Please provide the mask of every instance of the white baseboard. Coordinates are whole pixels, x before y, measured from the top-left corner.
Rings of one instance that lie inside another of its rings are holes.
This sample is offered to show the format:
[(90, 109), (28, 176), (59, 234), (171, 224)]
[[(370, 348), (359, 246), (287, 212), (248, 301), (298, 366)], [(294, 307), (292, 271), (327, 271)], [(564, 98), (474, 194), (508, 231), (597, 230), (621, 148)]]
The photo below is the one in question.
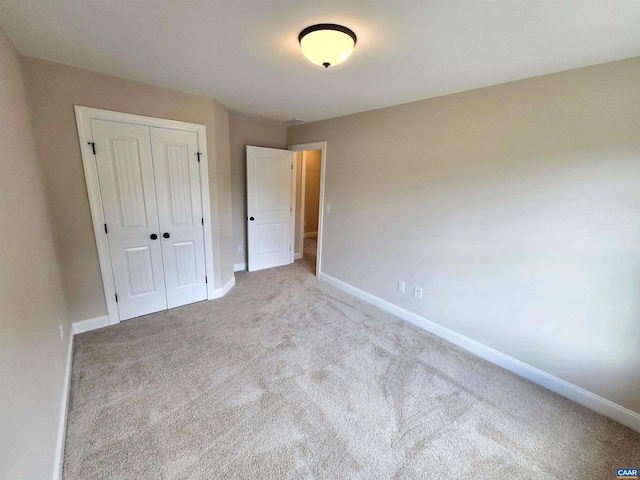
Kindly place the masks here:
[(62, 399), (59, 423), (58, 432), (58, 437), (56, 443), (56, 451), (54, 459), (53, 475), (52, 476), (53, 480), (58, 480), (62, 478), (65, 445), (69, 398), (73, 357), (73, 325), (70, 336), (65, 369)]
[[(64, 449), (66, 434), (66, 429), (71, 378), (73, 355), (73, 338), (75, 335), (105, 327), (110, 326), (109, 317), (106, 315), (86, 320), (75, 322), (71, 325), (71, 337), (69, 344), (65, 373), (63, 395), (56, 448), (56, 452), (54, 462), (53, 480), (58, 480), (62, 478), (62, 473), (64, 457)], [(235, 284), (235, 277), (233, 277), (220, 289), (214, 290), (215, 298), (219, 298), (225, 295)]]
[(223, 286), (222, 291), (222, 296), (223, 296), (230, 291), (229, 290), (236, 284), (235, 276), (234, 276)]
[(334, 286), (446, 340), (482, 358), (500, 366), (579, 404), (610, 418), (640, 433), (640, 414), (617, 404), (514, 358), (422, 317), (382, 299), (326, 274), (320, 273), (319, 278), (324, 281)]
[(110, 326), (109, 317), (105, 315), (105, 316), (90, 319), (73, 323), (72, 326), (72, 331), (73, 335), (83, 333), (105, 327)]
[[(95, 318), (77, 322), (72, 324), (72, 334), (75, 335), (83, 333), (105, 327), (110, 326), (109, 317), (105, 315), (105, 316)], [(208, 300), (219, 298), (225, 295), (235, 284), (235, 277), (232, 277), (222, 288), (213, 290), (213, 294)]]
[(300, 253), (294, 253), (294, 260), (300, 259), (303, 258), (303, 253), (299, 252)]
[(235, 276), (233, 276), (222, 288), (214, 290), (212, 299), (220, 298), (224, 296), (235, 284)]
[(236, 263), (238, 264), (234, 264), (234, 272), (243, 271), (244, 271), (248, 268), (247, 267), (246, 263)]
[(317, 231), (313, 232), (308, 232), (304, 233), (304, 238), (315, 237), (319, 234), (318, 233)]
[(86, 332), (111, 325), (107, 315), (71, 324), (69, 344), (66, 362), (61, 408), (56, 446), (56, 451), (54, 459), (53, 480), (60, 480), (62, 477), (64, 462), (64, 451), (66, 436), (66, 431), (70, 390), (73, 359), (73, 347), (74, 341), (73, 337), (77, 334)]

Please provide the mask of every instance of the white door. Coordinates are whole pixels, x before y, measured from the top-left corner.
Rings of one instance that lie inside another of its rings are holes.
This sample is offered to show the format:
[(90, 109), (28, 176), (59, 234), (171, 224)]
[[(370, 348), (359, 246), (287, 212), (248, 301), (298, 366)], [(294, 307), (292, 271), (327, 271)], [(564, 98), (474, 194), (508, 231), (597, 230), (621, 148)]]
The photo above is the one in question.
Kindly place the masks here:
[(122, 320), (166, 309), (167, 304), (157, 207), (151, 146), (148, 127), (92, 119), (90, 123), (96, 154), (96, 160), (107, 235), (117, 297), (119, 315)]
[(159, 220), (166, 290), (167, 304), (171, 308), (207, 299), (207, 290), (205, 272), (204, 232), (200, 183), (200, 173), (198, 153), (198, 141), (196, 133), (160, 128), (150, 128)]
[(247, 206), (248, 258), (248, 272), (289, 264), (293, 262), (293, 233), (292, 224), (293, 190), (292, 185), (293, 151), (251, 146), (247, 146)]

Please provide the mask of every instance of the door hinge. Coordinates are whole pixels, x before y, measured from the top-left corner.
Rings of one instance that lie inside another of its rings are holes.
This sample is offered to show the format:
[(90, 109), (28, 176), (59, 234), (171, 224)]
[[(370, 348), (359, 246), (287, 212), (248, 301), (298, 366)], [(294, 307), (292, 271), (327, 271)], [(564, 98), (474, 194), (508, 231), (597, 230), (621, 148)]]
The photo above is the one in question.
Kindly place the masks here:
[(208, 283), (208, 278), (209, 277), (205, 276), (205, 283)]
[(202, 153), (200, 152), (198, 152), (196, 153), (197, 157), (197, 160), (200, 164), (201, 158)]
[(290, 206), (290, 212), (292, 212), (292, 206)]
[(202, 226), (204, 226), (204, 218), (201, 219)]
[(289, 251), (291, 251), (291, 245), (289, 248)]
[(106, 234), (108, 234), (108, 231), (107, 224), (104, 224), (105, 235)]
[(293, 164), (291, 164), (291, 170), (293, 170)]
[(116, 292), (115, 297), (116, 304), (118, 301), (118, 296)]
[(94, 142), (87, 142), (88, 144), (92, 146), (93, 155), (95, 156), (96, 155), (96, 151), (95, 144)]

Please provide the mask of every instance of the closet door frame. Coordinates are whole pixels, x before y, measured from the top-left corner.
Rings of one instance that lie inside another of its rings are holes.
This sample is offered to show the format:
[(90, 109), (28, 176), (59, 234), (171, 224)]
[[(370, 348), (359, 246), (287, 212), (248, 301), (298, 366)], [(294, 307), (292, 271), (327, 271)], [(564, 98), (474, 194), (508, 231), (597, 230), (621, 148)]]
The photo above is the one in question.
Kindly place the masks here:
[(208, 168), (208, 160), (206, 140), (206, 127), (202, 125), (117, 112), (75, 105), (75, 112), (86, 184), (104, 289), (109, 324), (121, 323), (115, 295), (116, 291), (107, 236), (104, 226), (105, 222), (95, 156), (93, 152), (93, 141), (90, 124), (92, 119), (192, 132), (196, 133), (200, 155), (200, 180), (202, 207), (204, 226), (205, 269), (207, 277), (207, 298), (210, 300), (222, 296), (214, 288), (213, 246)]

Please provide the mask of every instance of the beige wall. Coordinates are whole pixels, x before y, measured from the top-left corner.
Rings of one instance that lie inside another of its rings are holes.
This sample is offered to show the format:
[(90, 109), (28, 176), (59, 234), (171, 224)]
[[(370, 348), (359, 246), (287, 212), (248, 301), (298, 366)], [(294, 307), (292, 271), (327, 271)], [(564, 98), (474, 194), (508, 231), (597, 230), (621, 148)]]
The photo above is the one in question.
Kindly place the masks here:
[(50, 205), (70, 316), (73, 322), (97, 317), (107, 314), (85, 183), (74, 111), (74, 104), (129, 113), (206, 125), (209, 162), (211, 205), (215, 271), (214, 286), (219, 288), (232, 278), (232, 263), (230, 239), (231, 221), (231, 204), (228, 136), (228, 109), (212, 99), (149, 85), (37, 59), (22, 57), (38, 149), (44, 172), (45, 185)]
[(216, 289), (224, 286), (234, 277), (233, 266), (234, 262), (233, 235), (233, 209), (230, 154), (230, 113), (228, 108), (214, 99), (215, 164), (216, 168), (216, 176), (218, 216), (217, 220), (212, 219), (213, 226), (217, 225), (219, 230), (219, 249), (215, 248), (215, 236), (214, 240), (214, 251), (219, 250), (220, 261), (215, 263), (220, 264), (220, 276), (216, 271)]
[(305, 152), (306, 163), (305, 172), (305, 190), (304, 231), (306, 233), (318, 232), (318, 216), (321, 167), (321, 150), (313, 150)]
[[(332, 211), (324, 217), (322, 271), (327, 274), (640, 413), (640, 57), (289, 128), (288, 143), (327, 140), (326, 200)], [(424, 288), (422, 301), (413, 298), (410, 292), (415, 284)], [(396, 281), (406, 280), (408, 293), (396, 293)]]
[[(0, 351), (0, 477), (8, 479), (40, 480), (52, 477), (65, 379), (65, 368), (71, 335), (53, 237), (27, 104), (19, 56), (4, 31), (0, 29), (0, 220)], [(65, 338), (61, 341), (58, 324), (63, 326)]]
[[(267, 123), (231, 113), (229, 119), (231, 158), (231, 182), (233, 205), (233, 236), (234, 264), (246, 263), (246, 146), (250, 145), (274, 148), (286, 148), (286, 128), (279, 124)], [(242, 245), (244, 252), (238, 252), (238, 245)]]

